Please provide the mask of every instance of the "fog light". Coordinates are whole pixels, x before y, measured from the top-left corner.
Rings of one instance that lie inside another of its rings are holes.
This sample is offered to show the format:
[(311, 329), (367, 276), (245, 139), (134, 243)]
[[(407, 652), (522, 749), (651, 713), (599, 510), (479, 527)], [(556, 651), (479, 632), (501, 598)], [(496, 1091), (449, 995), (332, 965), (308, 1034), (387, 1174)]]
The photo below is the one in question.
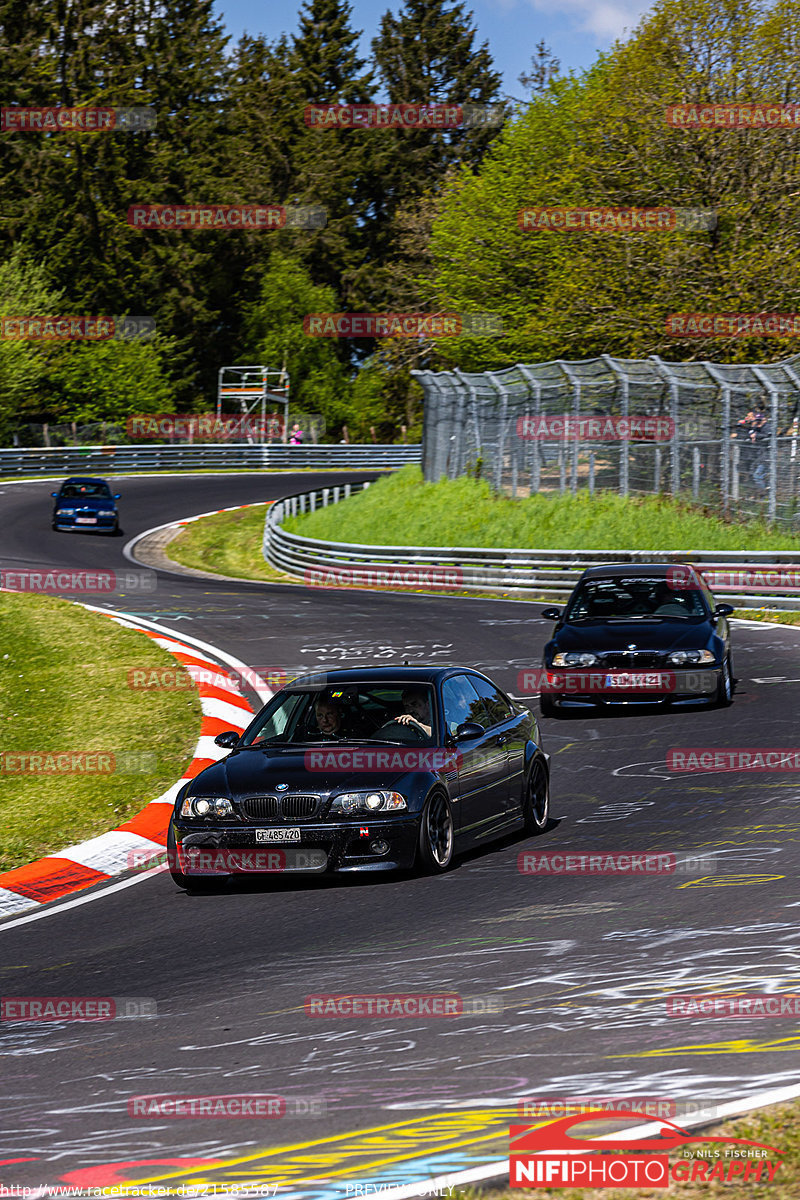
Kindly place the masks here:
[(378, 840), (370, 843), (370, 848), (376, 855), (385, 855), (389, 850), (389, 845), (386, 841)]

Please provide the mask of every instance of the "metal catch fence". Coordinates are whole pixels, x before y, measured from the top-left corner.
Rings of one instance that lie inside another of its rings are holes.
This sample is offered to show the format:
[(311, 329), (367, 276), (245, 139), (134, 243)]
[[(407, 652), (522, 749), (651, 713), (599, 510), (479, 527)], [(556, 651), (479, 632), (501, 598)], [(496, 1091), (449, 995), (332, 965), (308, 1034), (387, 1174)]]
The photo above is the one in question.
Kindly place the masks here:
[(427, 481), (473, 473), (514, 496), (542, 492), (612, 489), (623, 495), (666, 492), (706, 504), (721, 514), (740, 517), (759, 516), (795, 529), (800, 523), (800, 355), (771, 364), (668, 363), (656, 356), (638, 360), (603, 357), (580, 361), (557, 360), (480, 373), (413, 371), (424, 392), (423, 472)]

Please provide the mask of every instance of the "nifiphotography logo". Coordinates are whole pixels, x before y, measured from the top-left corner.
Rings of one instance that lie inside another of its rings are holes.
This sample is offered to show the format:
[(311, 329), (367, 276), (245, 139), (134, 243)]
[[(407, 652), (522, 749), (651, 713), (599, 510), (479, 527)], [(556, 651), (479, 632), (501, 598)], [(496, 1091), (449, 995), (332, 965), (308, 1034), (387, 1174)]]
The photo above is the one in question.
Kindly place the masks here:
[[(509, 1179), (511, 1188), (540, 1187), (629, 1187), (668, 1188), (672, 1182), (772, 1182), (781, 1164), (782, 1151), (772, 1146), (740, 1138), (694, 1135), (678, 1125), (660, 1118), (661, 1127), (652, 1137), (630, 1138), (615, 1134), (602, 1139), (570, 1135), (572, 1126), (609, 1119), (636, 1122), (631, 1131), (641, 1127), (641, 1118), (625, 1110), (598, 1110), (593, 1113), (579, 1113), (563, 1117), (542, 1126), (512, 1125), (510, 1129)], [(669, 1153), (691, 1143), (701, 1143), (704, 1149), (670, 1163)]]

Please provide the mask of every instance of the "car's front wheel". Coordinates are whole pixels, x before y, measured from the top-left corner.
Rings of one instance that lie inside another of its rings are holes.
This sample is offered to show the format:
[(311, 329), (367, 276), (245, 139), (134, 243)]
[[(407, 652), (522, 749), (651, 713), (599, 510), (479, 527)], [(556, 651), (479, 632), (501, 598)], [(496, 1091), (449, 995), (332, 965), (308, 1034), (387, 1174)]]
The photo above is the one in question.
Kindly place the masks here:
[(546, 828), (549, 818), (550, 805), (549, 800), (549, 779), (547, 769), (544, 762), (538, 756), (532, 764), (528, 780), (523, 808), (523, 815), (525, 822), (525, 832), (530, 835), (535, 835), (540, 833)]
[(717, 686), (716, 701), (717, 707), (727, 707), (732, 703), (734, 684), (732, 666), (730, 655), (727, 655), (724, 660), (719, 680)]
[(453, 860), (454, 838), (454, 824), (451, 807), (447, 798), (443, 793), (437, 791), (432, 794), (426, 802), (420, 823), (417, 853), (417, 865), (424, 874), (439, 874), (447, 870)]
[(540, 709), (542, 716), (550, 718), (556, 716), (557, 710), (556, 704), (552, 696), (548, 694), (540, 694)]

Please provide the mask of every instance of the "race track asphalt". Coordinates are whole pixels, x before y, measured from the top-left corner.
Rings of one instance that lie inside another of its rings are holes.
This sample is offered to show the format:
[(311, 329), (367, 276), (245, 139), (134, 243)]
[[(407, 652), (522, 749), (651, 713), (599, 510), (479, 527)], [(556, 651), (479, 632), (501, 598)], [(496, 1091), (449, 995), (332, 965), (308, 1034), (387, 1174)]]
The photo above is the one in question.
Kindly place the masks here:
[[(538, 840), (511, 839), (463, 859), (444, 877), (242, 882), (215, 896), (186, 896), (164, 873), (80, 894), (86, 903), (55, 902), (30, 923), (0, 922), (2, 995), (147, 997), (157, 1002), (157, 1018), (101, 1023), (29, 1023), (0, 1025), (3, 1061), (1, 1182), (30, 1185), (151, 1180), (173, 1189), (195, 1181), (281, 1183), (280, 1195), (344, 1196), (352, 1181), (408, 1182), (503, 1155), (510, 1116), (521, 1097), (652, 1097), (679, 1113), (796, 1081), (799, 1018), (670, 1018), (665, 1001), (673, 994), (800, 992), (797, 877), (800, 788), (795, 773), (668, 775), (666, 753), (675, 747), (790, 747), (797, 743), (800, 684), (800, 629), (734, 623), (735, 702), (730, 709), (576, 717), (542, 722), (545, 747), (552, 757), (552, 826)], [(155, 619), (170, 629), (206, 640), (261, 670), (410, 661), (474, 664), (520, 699), (518, 674), (538, 665), (551, 624), (539, 617), (540, 604), (215, 581), (160, 574), (155, 593), (92, 601)], [(0, 566), (130, 567), (121, 548), (134, 534), (168, 521), (225, 506), (269, 499), (345, 477), (270, 474), (119, 479), (124, 536), (115, 540), (50, 531), (50, 481), (1, 486)], [(503, 1012), (460, 1018), (315, 1018), (304, 1015), (309, 993), (447, 992), (503, 998)], [(706, 874), (611, 877), (523, 875), (517, 868), (521, 849), (704, 853), (715, 857)], [(260, 1093), (300, 1102), (282, 1119), (148, 1119), (128, 1115), (130, 1097), (165, 1093), (198, 1096)]]

